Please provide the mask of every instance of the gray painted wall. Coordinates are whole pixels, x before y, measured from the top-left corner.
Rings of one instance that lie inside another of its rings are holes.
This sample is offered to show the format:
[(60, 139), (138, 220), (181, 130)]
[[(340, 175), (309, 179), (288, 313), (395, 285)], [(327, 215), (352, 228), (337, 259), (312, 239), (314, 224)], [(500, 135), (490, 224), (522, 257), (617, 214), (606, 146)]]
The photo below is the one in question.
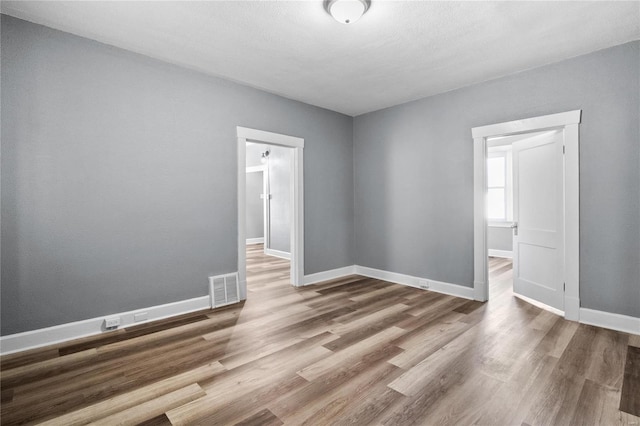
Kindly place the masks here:
[(304, 137), (305, 245), (305, 273), (309, 274), (354, 264), (352, 117), (300, 103), (38, 25), (2, 15), (1, 36), (1, 125), (2, 153), (1, 175), (2, 335), (207, 295), (207, 276), (237, 270), (237, 156), (236, 125)]
[(473, 127), (582, 108), (580, 167), (580, 294), (582, 307), (640, 317), (640, 132), (639, 127), (640, 99), (640, 41), (630, 43), (499, 79), (356, 117), (354, 121), (356, 256), (356, 264), (472, 287), (473, 278), (473, 158), (471, 132)]
[(264, 223), (263, 219), (264, 215), (263, 204), (263, 200), (261, 196), (263, 192), (263, 171), (246, 173), (246, 238), (249, 239), (262, 238), (264, 235)]
[(291, 183), (292, 149), (283, 147), (271, 146), (270, 151), (269, 159), (267, 163), (269, 170), (269, 184), (271, 199), (269, 204), (270, 208), (269, 218), (270, 242), (269, 248), (275, 250), (287, 253), (290, 253), (291, 223), (290, 211), (291, 207)]
[(487, 233), (487, 243), (488, 249), (511, 251), (513, 250), (513, 233), (510, 228), (500, 227), (493, 227), (489, 226)]

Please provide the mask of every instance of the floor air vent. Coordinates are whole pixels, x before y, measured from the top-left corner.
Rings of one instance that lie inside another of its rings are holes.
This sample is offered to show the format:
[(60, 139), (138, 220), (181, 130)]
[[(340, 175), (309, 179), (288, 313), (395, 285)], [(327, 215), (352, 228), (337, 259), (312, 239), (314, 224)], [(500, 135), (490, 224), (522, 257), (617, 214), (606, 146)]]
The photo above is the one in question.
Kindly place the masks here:
[(239, 287), (238, 272), (229, 274), (210, 277), (209, 276), (211, 304), (212, 308), (218, 307), (239, 302)]

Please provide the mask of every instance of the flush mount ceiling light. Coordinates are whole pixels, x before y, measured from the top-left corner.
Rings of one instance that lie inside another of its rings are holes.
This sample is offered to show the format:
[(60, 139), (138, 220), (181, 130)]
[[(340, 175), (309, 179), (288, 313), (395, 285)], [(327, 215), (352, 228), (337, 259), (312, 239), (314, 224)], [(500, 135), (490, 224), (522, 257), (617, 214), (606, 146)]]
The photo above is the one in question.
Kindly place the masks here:
[(370, 0), (325, 0), (324, 4), (325, 8), (330, 15), (339, 22), (345, 24), (350, 24), (356, 22), (368, 9), (370, 5)]

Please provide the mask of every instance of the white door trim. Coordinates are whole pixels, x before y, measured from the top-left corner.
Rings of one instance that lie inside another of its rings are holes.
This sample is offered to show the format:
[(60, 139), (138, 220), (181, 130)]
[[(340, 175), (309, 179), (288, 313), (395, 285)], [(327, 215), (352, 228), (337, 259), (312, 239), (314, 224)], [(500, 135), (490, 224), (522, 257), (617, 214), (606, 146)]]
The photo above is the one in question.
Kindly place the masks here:
[(474, 298), (483, 301), (488, 300), (488, 265), (486, 203), (486, 173), (487, 139), (491, 137), (504, 136), (556, 128), (563, 129), (565, 151), (564, 160), (564, 201), (565, 205), (564, 224), (564, 257), (565, 261), (564, 274), (565, 289), (564, 302), (564, 314), (566, 319), (579, 320), (579, 150), (579, 124), (581, 120), (581, 109), (566, 112), (472, 128), (474, 148)]
[(291, 199), (291, 216), (292, 220), (291, 235), (291, 282), (293, 286), (304, 286), (304, 238), (303, 157), (304, 139), (296, 137), (243, 127), (237, 126), (238, 171), (237, 175), (238, 183), (238, 214), (237, 218), (238, 228), (238, 267), (241, 299), (246, 299), (246, 226), (245, 222), (246, 206), (246, 142), (253, 142), (269, 144), (293, 148)]

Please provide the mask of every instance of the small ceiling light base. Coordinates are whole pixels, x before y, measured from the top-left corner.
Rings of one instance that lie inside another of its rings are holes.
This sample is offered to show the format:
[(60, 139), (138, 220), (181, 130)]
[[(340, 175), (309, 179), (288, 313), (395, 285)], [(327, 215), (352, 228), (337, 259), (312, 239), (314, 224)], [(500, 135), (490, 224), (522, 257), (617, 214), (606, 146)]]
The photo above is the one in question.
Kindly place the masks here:
[(371, 2), (370, 0), (324, 0), (324, 7), (331, 16), (339, 22), (345, 24), (351, 24), (355, 22), (367, 11), (370, 6)]

